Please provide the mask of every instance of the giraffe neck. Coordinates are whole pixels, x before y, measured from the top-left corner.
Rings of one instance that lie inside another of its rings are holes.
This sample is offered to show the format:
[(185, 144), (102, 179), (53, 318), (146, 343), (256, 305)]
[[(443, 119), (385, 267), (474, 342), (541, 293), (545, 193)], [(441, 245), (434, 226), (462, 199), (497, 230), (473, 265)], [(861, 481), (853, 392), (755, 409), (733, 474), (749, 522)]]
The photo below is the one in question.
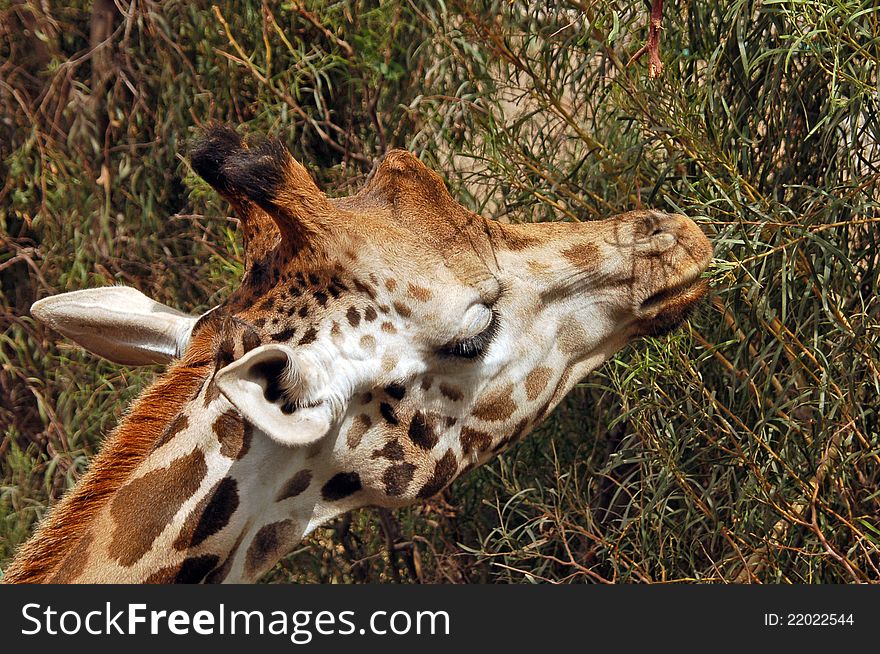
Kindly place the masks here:
[(325, 502), (326, 480), (316, 486), (322, 470), (320, 450), (284, 447), (248, 426), (209, 380), (211, 371), (180, 366), (172, 370), (145, 393), (106, 444), (83, 480), (53, 511), (34, 537), (24, 546), (5, 576), (7, 582), (90, 583), (253, 582), (314, 528), (352, 507), (345, 500)]
[(197, 394), (209, 371), (208, 366), (181, 363), (171, 369), (140, 396), (126, 418), (106, 441), (84, 477), (56, 506), (29, 541), (20, 549), (4, 575), (4, 582), (37, 583), (70, 581), (86, 561), (78, 552), (88, 551), (94, 536), (95, 523), (103, 515), (111, 501), (147, 458), (155, 445), (191, 399)]

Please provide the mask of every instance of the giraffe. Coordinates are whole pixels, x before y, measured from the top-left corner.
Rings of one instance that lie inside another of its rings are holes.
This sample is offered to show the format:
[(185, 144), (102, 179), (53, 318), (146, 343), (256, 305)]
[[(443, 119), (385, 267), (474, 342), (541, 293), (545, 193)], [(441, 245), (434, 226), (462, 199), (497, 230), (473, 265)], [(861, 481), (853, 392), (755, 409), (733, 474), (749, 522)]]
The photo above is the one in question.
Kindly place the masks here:
[(701, 275), (712, 258), (712, 245), (693, 220), (657, 211), (634, 211), (590, 223), (501, 224), (468, 211), (452, 198), (440, 176), (404, 150), (389, 151), (356, 195), (329, 199), (279, 140), (244, 140), (232, 127), (212, 125), (189, 153), (193, 169), (229, 202), (240, 218), (245, 252), (243, 280), (224, 302), (201, 316), (187, 316), (126, 287), (91, 289), (48, 297), (33, 304), (32, 315), (99, 355), (122, 364), (169, 363), (167, 370), (133, 404), (84, 475), (18, 551), (5, 574), (5, 582), (97, 583), (254, 582), (316, 527), (356, 507), (370, 506), (396, 508), (437, 495), (462, 473), (488, 461), (532, 430), (580, 380), (634, 338), (663, 334), (679, 325), (707, 289)]

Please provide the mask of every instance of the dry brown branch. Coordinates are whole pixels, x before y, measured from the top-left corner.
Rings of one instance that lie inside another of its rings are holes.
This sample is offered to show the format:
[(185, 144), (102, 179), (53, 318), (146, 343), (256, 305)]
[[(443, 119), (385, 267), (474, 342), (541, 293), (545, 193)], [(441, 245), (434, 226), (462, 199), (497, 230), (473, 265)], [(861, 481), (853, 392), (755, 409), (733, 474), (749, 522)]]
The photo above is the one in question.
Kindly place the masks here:
[(663, 0), (653, 0), (651, 10), (649, 26), (649, 34), (646, 42), (628, 61), (627, 66), (631, 65), (639, 60), (643, 55), (647, 53), (649, 57), (649, 66), (648, 71), (649, 77), (653, 79), (657, 77), (661, 74), (663, 67), (659, 52), (660, 32), (662, 24)]

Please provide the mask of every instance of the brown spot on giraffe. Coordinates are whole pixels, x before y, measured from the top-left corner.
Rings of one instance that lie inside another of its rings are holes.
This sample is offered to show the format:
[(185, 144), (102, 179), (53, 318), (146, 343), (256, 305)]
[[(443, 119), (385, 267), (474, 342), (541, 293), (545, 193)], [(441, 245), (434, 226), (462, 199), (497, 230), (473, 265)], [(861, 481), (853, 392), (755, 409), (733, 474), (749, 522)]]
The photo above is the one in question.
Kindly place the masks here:
[(586, 335), (582, 327), (574, 317), (569, 316), (561, 323), (557, 334), (556, 341), (557, 348), (564, 354), (577, 354), (583, 346), (586, 339)]
[(482, 452), (486, 450), (490, 447), (492, 439), (491, 435), (485, 432), (470, 428), (465, 426), (461, 429), (460, 438), (463, 454), (468, 455), (474, 452)]
[(390, 292), (394, 292), (397, 288), (397, 284), (396, 280), (392, 278), (389, 278), (385, 280), (385, 285), (388, 291)]
[(234, 459), (241, 459), (247, 454), (252, 436), (252, 426), (243, 420), (236, 410), (230, 409), (219, 416), (214, 422), (212, 428), (220, 443), (220, 451), (223, 456)]
[(424, 287), (409, 282), (407, 286), (408, 295), (420, 302), (427, 302), (432, 298), (432, 294), (430, 290)]
[(263, 569), (277, 558), (278, 554), (286, 551), (289, 546), (296, 541), (298, 536), (296, 524), (293, 520), (288, 519), (269, 524), (261, 527), (247, 551), (245, 559), (245, 569), (249, 574), (254, 575)]
[(392, 305), (397, 313), (404, 318), (409, 318), (412, 314), (412, 310), (406, 305), (400, 302), (393, 302)]
[(393, 407), (389, 403), (383, 402), (380, 405), (380, 413), (387, 423), (391, 425), (399, 425), (399, 420)]
[(396, 383), (394, 384), (390, 384), (384, 387), (385, 393), (394, 399), (399, 401), (403, 399), (406, 393), (406, 388), (401, 384)]
[(508, 384), (502, 387), (494, 389), (485, 395), (482, 399), (478, 401), (473, 410), (472, 415), (482, 420), (493, 422), (498, 422), (506, 420), (515, 412), (517, 407), (511, 396), (514, 389), (514, 384)]
[(405, 453), (403, 448), (398, 440), (395, 438), (386, 443), (383, 447), (374, 451), (371, 457), (374, 459), (383, 458), (394, 461), (404, 460)]
[(281, 489), (275, 499), (276, 502), (295, 497), (303, 493), (310, 485), (312, 478), (312, 474), (310, 470), (304, 469), (296, 473)]
[(385, 321), (381, 325), (381, 330), (386, 333), (393, 334), (397, 331), (394, 325), (391, 322)]
[(355, 287), (358, 291), (367, 295), (371, 299), (375, 299), (376, 294), (374, 289), (368, 284), (366, 284), (357, 279), (353, 279), (353, 283)]
[(432, 475), (419, 491), (416, 497), (424, 499), (430, 497), (441, 491), (453, 478), (457, 470), (457, 460), (451, 448), (446, 451), (441, 459), (436, 462)]
[(172, 583), (179, 584), (196, 584), (202, 582), (209, 573), (216, 568), (219, 562), (219, 556), (211, 554), (196, 556), (185, 559), (178, 569)]
[(298, 345), (306, 345), (311, 343), (315, 341), (317, 337), (317, 330), (313, 327), (309, 327), (305, 333), (301, 338)]
[(375, 352), (376, 348), (376, 339), (371, 335), (363, 335), (360, 340), (360, 347), (365, 350), (371, 353)]
[(528, 400), (533, 401), (539, 397), (546, 387), (550, 379), (552, 372), (551, 368), (543, 367), (537, 367), (528, 374), (525, 381), (525, 387)]
[(110, 513), (116, 526), (114, 530), (109, 550), (112, 556), (123, 566), (131, 566), (143, 557), (159, 535), (175, 516), (184, 502), (196, 492), (207, 471), (205, 459), (201, 451), (197, 450), (190, 454), (176, 459), (167, 467), (152, 471), (132, 481), (118, 491), (110, 505)]
[(385, 471), (382, 478), (386, 494), (392, 497), (397, 497), (403, 495), (413, 478), (416, 467), (414, 464), (404, 462), (389, 466)]
[(416, 445), (425, 450), (431, 450), (439, 442), (439, 438), (423, 412), (416, 412), (411, 421), (407, 432), (410, 440)]
[(446, 383), (441, 383), (439, 387), (441, 394), (448, 399), (459, 403), (464, 397), (464, 393), (459, 387)]
[(290, 340), (296, 333), (296, 329), (292, 327), (288, 327), (272, 334), (271, 336), (272, 340), (279, 342), (285, 342)]
[(174, 548), (182, 551), (199, 545), (206, 539), (222, 530), (229, 522), (239, 505), (237, 483), (234, 479), (227, 477), (217, 482), (189, 515), (173, 544)]
[(350, 472), (346, 473), (339, 473), (335, 475), (325, 483), (321, 490), (321, 494), (324, 499), (328, 501), (337, 501), (345, 498), (361, 490), (362, 486), (359, 474), (356, 472)]
[(528, 271), (532, 274), (539, 275), (543, 275), (551, 270), (551, 266), (544, 262), (533, 260), (528, 260), (527, 265)]
[(177, 574), (180, 570), (181, 564), (166, 566), (155, 571), (143, 580), (142, 584), (155, 585), (161, 585), (174, 584)]
[(360, 443), (363, 437), (372, 425), (372, 419), (367, 414), (360, 414), (354, 418), (347, 434), (346, 443), (350, 449), (356, 448)]
[(364, 311), (364, 319), (368, 322), (373, 322), (377, 317), (377, 313), (374, 307), (371, 305), (366, 307)]
[(350, 306), (346, 314), (346, 317), (349, 323), (353, 327), (357, 327), (361, 321), (361, 317), (359, 311), (354, 306)]
[(571, 246), (562, 251), (563, 256), (575, 266), (584, 270), (592, 270), (596, 268), (600, 261), (599, 250), (595, 244), (588, 242), (583, 242)]

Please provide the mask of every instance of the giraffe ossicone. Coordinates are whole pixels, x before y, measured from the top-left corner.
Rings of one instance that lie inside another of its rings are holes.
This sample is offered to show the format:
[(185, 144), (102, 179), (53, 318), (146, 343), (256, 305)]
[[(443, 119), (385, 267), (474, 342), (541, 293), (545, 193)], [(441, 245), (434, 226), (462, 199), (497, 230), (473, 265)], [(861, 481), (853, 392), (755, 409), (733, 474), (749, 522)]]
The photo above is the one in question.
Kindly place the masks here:
[(197, 318), (160, 305), (130, 288), (91, 289), (48, 298), (34, 304), (33, 315), (97, 354), (127, 365), (170, 362), (168, 370), (137, 399), (85, 474), (19, 550), (4, 577), (9, 582), (190, 582), (255, 581), (314, 529), (346, 511), (363, 506), (398, 507), (436, 495), (463, 472), (490, 460), (541, 422), (575, 384), (635, 337), (665, 333), (680, 324), (707, 289), (701, 274), (711, 261), (712, 246), (694, 222), (684, 216), (641, 210), (590, 223), (501, 224), (472, 213), (453, 200), (440, 177), (409, 153), (397, 150), (387, 153), (361, 191), (350, 197), (328, 198), (279, 142), (248, 143), (229, 127), (211, 127), (191, 153), (192, 167), (232, 205), (241, 221), (245, 264), (242, 281), (222, 304)]

